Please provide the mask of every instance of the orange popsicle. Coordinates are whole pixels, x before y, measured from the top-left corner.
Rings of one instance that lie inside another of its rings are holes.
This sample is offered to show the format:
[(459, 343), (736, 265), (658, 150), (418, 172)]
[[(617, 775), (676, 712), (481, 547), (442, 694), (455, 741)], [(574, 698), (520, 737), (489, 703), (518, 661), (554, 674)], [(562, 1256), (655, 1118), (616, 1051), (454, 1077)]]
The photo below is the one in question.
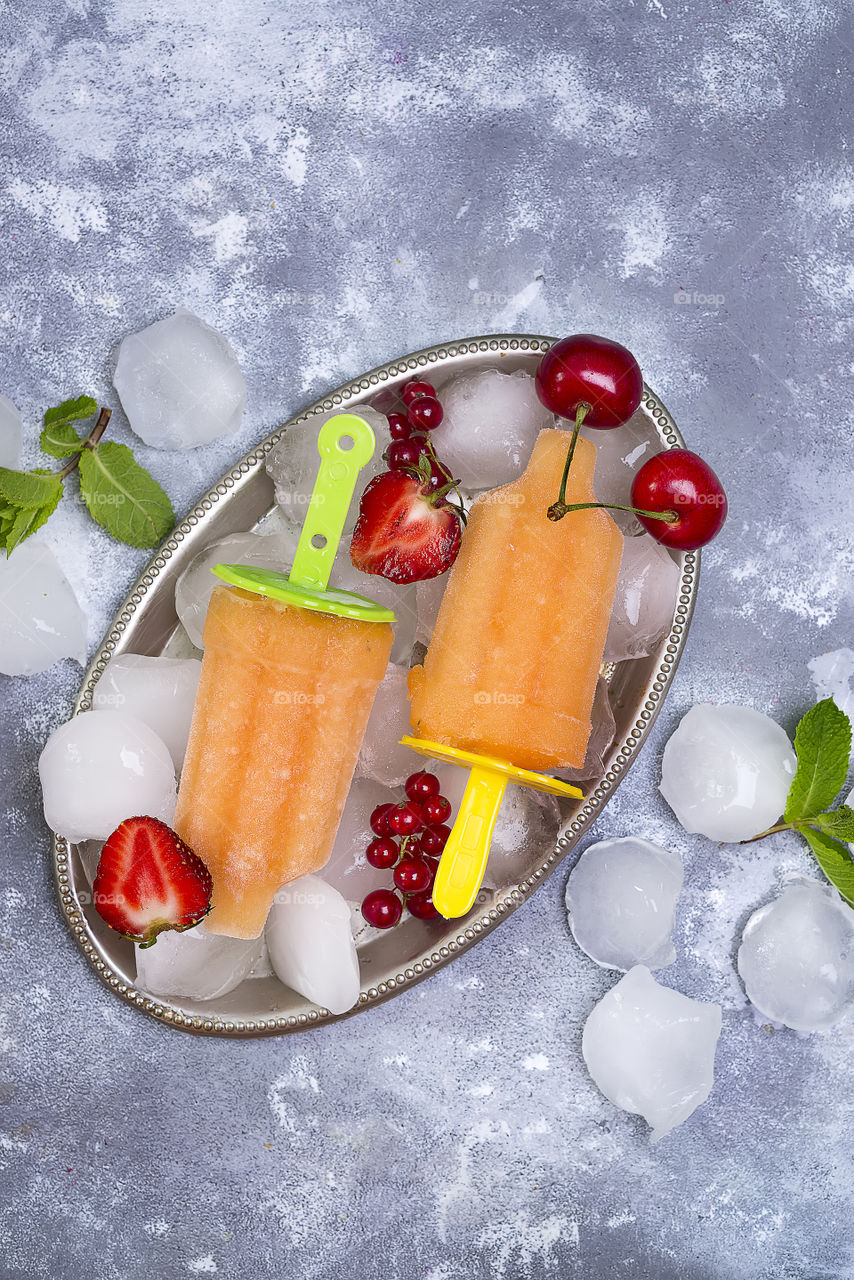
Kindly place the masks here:
[[(451, 573), (424, 664), (410, 671), (411, 720), (415, 737), (506, 760), (536, 772), (583, 764), (591, 725), (591, 711), (622, 554), (623, 537), (607, 511), (600, 509), (571, 512), (555, 523), (546, 514), (558, 493), (570, 438), (566, 431), (547, 429), (540, 433), (528, 467), (519, 480), (480, 496), (473, 504), (459, 555)], [(590, 442), (579, 438), (567, 484), (567, 503), (595, 501), (592, 482), (597, 448)]]
[(212, 908), (204, 923), (209, 931), (241, 938), (259, 937), (277, 889), (284, 883), (322, 868), (330, 855), (376, 689), (385, 673), (393, 638), (392, 626), (301, 609), (234, 587), (218, 586), (213, 592), (205, 626), (202, 671), (178, 799), (175, 829), (208, 866), (213, 880)]

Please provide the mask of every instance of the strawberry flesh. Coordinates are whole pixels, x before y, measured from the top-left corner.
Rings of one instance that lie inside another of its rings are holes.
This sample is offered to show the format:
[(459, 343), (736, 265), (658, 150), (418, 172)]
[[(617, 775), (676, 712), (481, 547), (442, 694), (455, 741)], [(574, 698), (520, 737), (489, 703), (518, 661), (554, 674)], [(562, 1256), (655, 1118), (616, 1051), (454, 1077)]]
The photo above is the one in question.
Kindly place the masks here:
[(116, 931), (146, 947), (154, 943), (159, 933), (168, 930), (184, 931), (198, 923), (211, 908), (212, 879), (206, 865), (166, 824), (155, 818), (142, 816), (126, 819), (111, 835), (103, 847), (93, 888), (94, 905), (105, 922)]
[(455, 561), (461, 542), (460, 520), (455, 510), (429, 489), (423, 478), (405, 471), (388, 471), (376, 476), (367, 486), (362, 496), (359, 515), (351, 543), (351, 560), (355, 567), (365, 573), (379, 575), (395, 583), (404, 584), (430, 579), (447, 571)]

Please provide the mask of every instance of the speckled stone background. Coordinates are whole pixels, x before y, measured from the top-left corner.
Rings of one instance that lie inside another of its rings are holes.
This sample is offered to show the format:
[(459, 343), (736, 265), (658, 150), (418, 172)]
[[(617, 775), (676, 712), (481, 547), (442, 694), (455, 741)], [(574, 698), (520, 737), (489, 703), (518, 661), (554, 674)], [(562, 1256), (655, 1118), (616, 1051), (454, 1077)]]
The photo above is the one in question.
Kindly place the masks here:
[[(434, 341), (491, 331), (605, 332), (629, 344), (688, 438), (724, 476), (732, 500), (729, 526), (709, 552), (688, 653), (646, 752), (598, 825), (597, 835), (639, 833), (680, 849), (688, 867), (668, 985), (724, 1005), (715, 1092), (689, 1123), (653, 1148), (641, 1121), (616, 1111), (589, 1082), (579, 1053), (583, 1018), (614, 979), (579, 953), (565, 929), (562, 871), (492, 937), (414, 991), (340, 1026), (289, 1039), (242, 1043), (197, 1040), (157, 1025), (105, 992), (72, 943), (55, 907), (35, 767), (43, 737), (67, 715), (81, 673), (71, 662), (30, 680), (2, 680), (4, 844), (0, 879), (0, 1274), (11, 1277), (386, 1277), (427, 1280), (541, 1276), (667, 1280), (841, 1280), (852, 1275), (854, 1026), (807, 1039), (755, 1025), (732, 966), (735, 940), (748, 913), (809, 861), (793, 837), (742, 852), (684, 836), (656, 792), (661, 748), (683, 710), (697, 699), (745, 701), (793, 725), (811, 698), (807, 660), (852, 640), (851, 230), (854, 183), (845, 150), (854, 31), (843, 0), (710, 0), (437, 3), (335, 0), (0, 1), (0, 276), (0, 386), (24, 411), (31, 462), (42, 408), (84, 388), (117, 405), (109, 383), (119, 339), (184, 303), (230, 335), (251, 392), (241, 435), (182, 457), (139, 448), (182, 512), (241, 453), (304, 403), (362, 369)], [(114, 545), (69, 501), (45, 531), (89, 613), (93, 647), (146, 556)], [(132, 440), (118, 411), (113, 438)]]

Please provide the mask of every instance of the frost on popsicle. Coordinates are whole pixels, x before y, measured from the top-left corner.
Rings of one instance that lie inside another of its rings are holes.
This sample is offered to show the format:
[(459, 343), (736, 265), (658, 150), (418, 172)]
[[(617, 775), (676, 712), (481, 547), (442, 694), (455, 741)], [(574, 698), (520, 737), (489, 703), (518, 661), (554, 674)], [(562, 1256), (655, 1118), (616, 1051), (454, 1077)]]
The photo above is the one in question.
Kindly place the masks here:
[(198, 659), (177, 659), (131, 654), (122, 654), (112, 657), (93, 694), (93, 708), (120, 710), (143, 721), (156, 733), (169, 749), (176, 770), (180, 771), (185, 754), (201, 667)]
[(186, 309), (180, 308), (172, 315), (122, 340), (113, 381), (134, 432), (154, 448), (187, 450), (235, 432), (239, 428), (246, 398), (246, 385), (232, 346), (224, 336)]
[(85, 661), (87, 619), (51, 550), (35, 538), (22, 543), (7, 557), (0, 555), (0, 672), (12, 676), (37, 674), (64, 658), (71, 657), (82, 665)]
[(20, 410), (5, 396), (0, 393), (0, 467), (18, 469), (21, 463), (22, 420)]
[(285, 884), (277, 893), (266, 925), (265, 937), (274, 972), (285, 985), (334, 1014), (344, 1013), (358, 1002), (360, 988), (360, 970), (351, 924), (351, 907), (337, 890), (317, 876), (308, 875)]
[(55, 730), (48, 739), (38, 762), (43, 795), (45, 820), (50, 828), (75, 843), (82, 840), (106, 840), (128, 816), (145, 814), (171, 824), (176, 800), (175, 772), (169, 750), (148, 725), (122, 711), (106, 710), (79, 714)]
[(762, 1016), (802, 1032), (822, 1031), (836, 1024), (854, 1004), (854, 914), (831, 887), (807, 880), (789, 884), (775, 899), (755, 912), (746, 923), (738, 953), (738, 970), (751, 1003)]
[(539, 431), (552, 424), (552, 416), (538, 399), (532, 375), (520, 370), (509, 375), (494, 368), (455, 377), (440, 393), (445, 417), (433, 434), (435, 446), (445, 465), (464, 487), (477, 492), (504, 484), (519, 476), (528, 462)]
[(203, 923), (183, 932), (169, 931), (159, 934), (156, 944), (149, 948), (136, 948), (137, 985), (152, 995), (202, 1001), (218, 999), (230, 993), (246, 978), (261, 957), (264, 947), (263, 939), (249, 940), (235, 939), (208, 933)]
[(782, 815), (796, 766), (796, 754), (785, 731), (769, 717), (747, 706), (701, 704), (692, 706), (668, 741), (663, 754), (660, 790), (685, 830), (727, 843), (751, 839), (767, 829)]
[(620, 570), (603, 657), (604, 662), (617, 662), (649, 655), (670, 628), (678, 592), (680, 570), (666, 549), (646, 533), (636, 537), (625, 538)]
[(600, 966), (626, 971), (637, 964), (656, 969), (670, 965), (676, 958), (671, 938), (676, 902), (683, 884), (683, 868), (680, 856), (648, 841), (632, 837), (598, 842), (584, 852), (569, 876), (565, 898), (571, 932), (581, 949)]
[(693, 1000), (656, 982), (648, 968), (639, 965), (631, 969), (595, 1006), (585, 1023), (581, 1048), (591, 1078), (604, 1095), (620, 1109), (642, 1115), (652, 1129), (651, 1141), (656, 1142), (689, 1117), (708, 1097), (713, 1085), (715, 1052), (722, 1025), (721, 1008), (715, 1004)]

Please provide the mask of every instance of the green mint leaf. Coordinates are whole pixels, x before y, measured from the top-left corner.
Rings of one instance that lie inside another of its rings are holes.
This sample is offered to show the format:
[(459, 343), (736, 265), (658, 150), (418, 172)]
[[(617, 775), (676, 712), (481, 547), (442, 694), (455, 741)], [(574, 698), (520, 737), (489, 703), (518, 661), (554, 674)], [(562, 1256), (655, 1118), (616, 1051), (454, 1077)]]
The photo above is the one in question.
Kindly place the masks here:
[(854, 842), (854, 809), (844, 805), (834, 810), (817, 815), (813, 821), (825, 833), (837, 839), (849, 842)]
[(0, 495), (9, 505), (19, 508), (29, 508), (42, 507), (52, 504), (54, 509), (61, 495), (63, 486), (60, 477), (39, 469), (29, 472), (22, 472), (0, 467)]
[(170, 500), (161, 487), (147, 471), (137, 463), (129, 447), (115, 443), (106, 443), (83, 451), (80, 456), (79, 470), (81, 493), (92, 516), (112, 536), (118, 540), (139, 548), (155, 547), (174, 525), (174, 514)]
[(43, 451), (55, 458), (60, 459), (80, 451), (84, 446), (84, 440), (70, 423), (56, 423), (42, 429), (40, 440), (40, 446)]
[(809, 844), (822, 870), (827, 878), (847, 901), (854, 906), (854, 865), (846, 845), (812, 828), (802, 828), (801, 832)]
[(63, 492), (61, 483), (52, 498), (41, 507), (34, 507), (24, 508), (20, 510), (6, 533), (5, 540), (5, 546), (7, 554), (11, 554), (15, 547), (38, 529), (42, 527), (56, 508)]
[(45, 429), (60, 424), (87, 419), (93, 416), (97, 409), (97, 402), (91, 397), (85, 395), (77, 398), (68, 400), (56, 407), (48, 409), (45, 413), (43, 421)]
[(832, 699), (826, 699), (814, 706), (801, 720), (796, 730), (795, 743), (797, 767), (786, 804), (785, 820), (792, 823), (808, 820), (830, 807), (843, 785), (847, 773), (851, 750), (851, 725), (848, 718)]

